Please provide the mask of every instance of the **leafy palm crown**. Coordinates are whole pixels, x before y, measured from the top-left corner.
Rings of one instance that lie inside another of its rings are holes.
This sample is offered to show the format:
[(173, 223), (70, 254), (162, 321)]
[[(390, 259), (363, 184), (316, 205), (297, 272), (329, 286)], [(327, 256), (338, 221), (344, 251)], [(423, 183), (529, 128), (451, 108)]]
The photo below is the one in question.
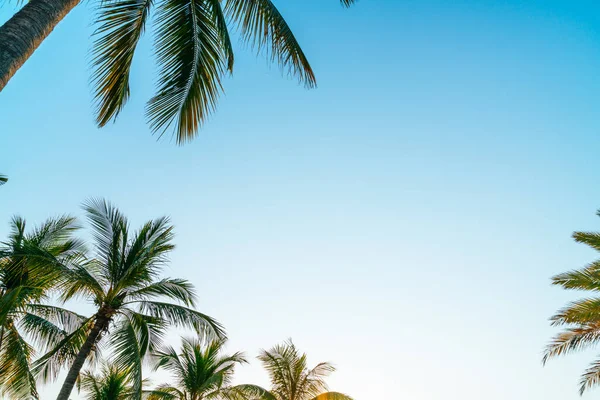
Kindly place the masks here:
[(50, 293), (61, 282), (66, 265), (78, 257), (82, 249), (82, 243), (70, 237), (77, 228), (74, 218), (68, 216), (48, 220), (30, 232), (26, 233), (26, 221), (16, 216), (11, 222), (12, 228), (8, 240), (0, 245), (0, 393), (6, 394), (10, 398), (26, 398), (30, 396), (37, 398), (35, 380), (30, 368), (30, 364), (35, 354), (32, 342), (42, 350), (52, 348), (69, 332), (81, 324), (85, 318), (61, 307), (44, 304)]
[(128, 400), (135, 397), (134, 382), (129, 370), (120, 368), (113, 364), (103, 363), (99, 373), (95, 373), (88, 371), (82, 374), (81, 378), (78, 382), (78, 388), (86, 393), (86, 400)]
[[(141, 397), (143, 360), (161, 345), (167, 326), (190, 328), (210, 337), (224, 337), (224, 332), (220, 324), (208, 316), (190, 308), (195, 305), (195, 292), (192, 285), (183, 279), (158, 278), (167, 255), (172, 249), (173, 228), (166, 217), (147, 222), (136, 232), (131, 235), (127, 219), (115, 207), (103, 200), (91, 200), (83, 206), (92, 225), (96, 244), (95, 257), (70, 269), (70, 273), (61, 295), (63, 302), (80, 295), (94, 303), (96, 311), (81, 327), (66, 338), (37, 362), (36, 370), (45, 378), (54, 377), (64, 364), (71, 364), (70, 372), (76, 377), (80, 372), (74, 369), (78, 356), (87, 359), (88, 355), (83, 353), (82, 338), (89, 342), (92, 335), (98, 335), (91, 342), (94, 351), (108, 346), (111, 351), (111, 360), (117, 367), (131, 369), (135, 399)], [(180, 304), (161, 301), (161, 298), (174, 301)]]
[[(156, 93), (147, 104), (146, 113), (151, 129), (162, 134), (174, 124), (177, 143), (182, 144), (194, 137), (199, 127), (215, 107), (217, 99), (222, 90), (221, 81), (226, 72), (233, 72), (234, 56), (230, 35), (230, 25), (237, 27), (243, 40), (258, 50), (266, 52), (271, 60), (308, 87), (313, 87), (316, 82), (312, 68), (288, 25), (271, 0), (134, 0), (111, 0), (101, 2), (93, 54), (95, 97), (97, 105), (97, 123), (102, 126), (115, 119), (127, 101), (130, 93), (129, 78), (134, 54), (152, 10), (157, 7), (155, 19), (156, 24), (155, 49), (159, 70)], [(340, 0), (343, 5), (350, 6), (356, 0)]]
[[(554, 337), (544, 351), (543, 364), (551, 358), (592, 347), (600, 343), (600, 297), (590, 297), (570, 303), (551, 317), (551, 325), (564, 327), (563, 331)], [(583, 268), (557, 275), (552, 278), (552, 283), (567, 289), (594, 292), (600, 292), (600, 260), (596, 260)], [(581, 376), (580, 385), (580, 393), (600, 383), (600, 360), (596, 360)], [(600, 232), (575, 232), (572, 237), (578, 242), (583, 243), (600, 252)], [(596, 213), (600, 216), (600, 210)]]
[(164, 384), (159, 386), (154, 390), (147, 392), (147, 400), (200, 400), (204, 399), (219, 400), (246, 400), (259, 397), (267, 391), (255, 385), (242, 385), (232, 386), (231, 382), (236, 365), (248, 363), (242, 352), (237, 352), (231, 355), (222, 354), (225, 340), (213, 340), (207, 341), (202, 338), (182, 339), (182, 345), (179, 353), (172, 347), (166, 347), (155, 354), (157, 360), (156, 368), (163, 368), (173, 374), (175, 381), (175, 385)]
[(352, 400), (352, 398), (342, 393), (328, 391), (328, 387), (325, 381), (326, 376), (335, 371), (334, 366), (327, 362), (321, 362), (311, 369), (307, 368), (307, 357), (305, 353), (300, 353), (289, 339), (286, 343), (275, 346), (269, 350), (262, 350), (258, 358), (262, 362), (270, 377), (272, 387), (270, 391), (261, 397), (265, 400)]

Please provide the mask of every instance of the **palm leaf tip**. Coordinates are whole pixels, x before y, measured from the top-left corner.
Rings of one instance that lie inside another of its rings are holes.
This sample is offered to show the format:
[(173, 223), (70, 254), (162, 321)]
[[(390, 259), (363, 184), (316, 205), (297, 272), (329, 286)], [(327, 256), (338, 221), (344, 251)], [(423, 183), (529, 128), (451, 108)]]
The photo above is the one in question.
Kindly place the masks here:
[(316, 78), (311, 66), (300, 45), (286, 21), (271, 0), (229, 0), (226, 4), (226, 12), (230, 19), (240, 28), (243, 39), (259, 52), (264, 51), (272, 61), (278, 63), (282, 70), (295, 77), (308, 88), (316, 87)]
[(0, 185), (1, 185), (5, 184), (8, 180), (8, 176), (7, 178), (5, 175), (0, 174)]

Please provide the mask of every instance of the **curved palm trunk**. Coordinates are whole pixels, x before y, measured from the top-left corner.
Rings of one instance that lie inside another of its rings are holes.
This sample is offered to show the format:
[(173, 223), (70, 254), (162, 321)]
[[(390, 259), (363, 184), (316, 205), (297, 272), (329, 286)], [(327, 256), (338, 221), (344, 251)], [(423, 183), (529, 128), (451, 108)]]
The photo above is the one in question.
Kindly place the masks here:
[(94, 346), (99, 340), (108, 327), (111, 319), (104, 317), (98, 317), (86, 340), (77, 355), (66, 377), (61, 390), (58, 395), (57, 400), (69, 400), (69, 397), (76, 383), (76, 381), (87, 358), (90, 354)]
[(60, 21), (78, 4), (80, 0), (31, 0), (0, 28), (0, 92), (4, 88), (10, 79), (25, 62)]

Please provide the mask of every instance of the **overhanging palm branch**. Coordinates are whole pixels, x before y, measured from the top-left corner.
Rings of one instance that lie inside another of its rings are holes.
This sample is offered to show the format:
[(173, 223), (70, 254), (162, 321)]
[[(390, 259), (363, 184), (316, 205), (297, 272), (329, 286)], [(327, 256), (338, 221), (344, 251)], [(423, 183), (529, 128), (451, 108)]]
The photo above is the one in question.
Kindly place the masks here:
[(64, 357), (60, 352), (52, 350), (35, 365), (42, 376), (49, 377), (63, 366), (69, 365), (69, 371), (58, 398), (60, 400), (68, 398), (83, 367), (89, 359), (92, 349), (102, 347), (111, 348), (111, 362), (119, 368), (127, 369), (132, 381), (132, 399), (140, 399), (142, 390), (142, 363), (160, 344), (168, 326), (193, 329), (199, 334), (211, 338), (224, 338), (224, 332), (220, 324), (210, 317), (189, 307), (195, 304), (195, 292), (192, 285), (186, 281), (178, 279), (159, 278), (169, 252), (173, 249), (173, 228), (166, 217), (147, 222), (137, 232), (131, 232), (127, 218), (107, 201), (92, 199), (83, 205), (94, 232), (95, 248), (94, 257), (82, 264), (70, 268), (62, 292), (61, 300), (67, 301), (75, 297), (83, 298), (94, 304), (96, 311), (90, 318), (84, 335), (76, 334), (72, 340), (79, 347), (75, 356)]
[[(146, 114), (152, 130), (162, 135), (170, 126), (174, 128), (177, 143), (182, 144), (194, 138), (201, 125), (215, 108), (217, 100), (222, 90), (221, 82), (225, 74), (233, 71), (234, 55), (230, 37), (230, 27), (238, 28), (243, 40), (260, 52), (266, 53), (268, 57), (290, 75), (294, 76), (307, 87), (314, 87), (316, 83), (315, 75), (297, 40), (283, 17), (271, 0), (117, 0), (102, 3), (100, 10), (93, 53), (95, 95), (97, 106), (97, 122), (100, 127), (116, 118), (128, 99), (130, 92), (129, 81), (132, 60), (153, 7), (157, 7), (155, 49), (159, 70), (157, 92), (147, 105)], [(350, 6), (355, 0), (341, 0), (341, 5)]]
[(82, 250), (82, 243), (70, 237), (78, 227), (72, 217), (62, 217), (48, 220), (30, 232), (26, 232), (26, 222), (21, 218), (16, 217), (11, 221), (12, 228), (8, 240), (0, 244), (0, 392), (12, 398), (37, 397), (34, 375), (31, 369), (31, 363), (36, 353), (33, 344), (43, 351), (51, 346), (56, 346), (63, 351), (62, 347), (57, 345), (69, 334), (78, 328), (84, 318), (66, 309), (39, 303), (46, 300), (50, 291), (58, 287), (63, 281), (64, 273), (72, 261), (79, 258)]
[(8, 181), (8, 178), (4, 175), (0, 174), (0, 186), (4, 184)]
[(290, 339), (282, 344), (278, 344), (269, 350), (262, 350), (258, 358), (262, 362), (270, 377), (271, 385), (269, 400), (352, 400), (352, 398), (342, 393), (329, 391), (325, 378), (335, 371), (334, 366), (326, 362), (319, 363), (310, 370), (307, 366), (307, 357), (305, 353), (300, 353)]
[[(564, 330), (554, 337), (545, 350), (543, 358), (544, 365), (551, 358), (594, 347), (600, 342), (600, 297), (589, 297), (569, 304), (560, 310), (550, 319), (553, 326), (562, 326)], [(566, 289), (583, 290), (594, 293), (600, 291), (600, 259), (583, 268), (557, 275), (552, 278), (552, 283)], [(600, 360), (595, 360), (583, 374), (580, 381), (580, 394), (600, 383)], [(595, 249), (600, 251), (600, 233), (594, 232), (575, 232), (572, 237), (578, 242), (583, 243)]]
[(222, 354), (226, 340), (208, 340), (204, 337), (198, 338), (186, 338), (182, 340), (181, 351), (177, 351), (172, 347), (165, 347), (155, 352), (156, 364), (156, 369), (164, 369), (172, 374), (175, 380), (174, 385), (164, 384), (145, 393), (148, 400), (182, 400), (195, 399), (218, 400), (246, 400), (263, 398), (267, 391), (255, 385), (242, 385), (232, 386), (231, 383), (234, 372), (236, 366), (247, 362), (243, 354), (239, 352), (229, 355)]

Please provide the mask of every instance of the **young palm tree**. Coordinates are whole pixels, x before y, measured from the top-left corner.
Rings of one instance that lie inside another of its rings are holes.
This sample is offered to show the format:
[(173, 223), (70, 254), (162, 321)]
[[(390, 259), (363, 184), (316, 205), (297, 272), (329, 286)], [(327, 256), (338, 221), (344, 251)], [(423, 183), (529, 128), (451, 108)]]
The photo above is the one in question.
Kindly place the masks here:
[[(71, 238), (72, 234), (77, 227), (73, 218), (65, 217), (48, 220), (27, 234), (25, 221), (17, 216), (11, 221), (12, 228), (8, 240), (0, 244), (0, 391), (12, 398), (37, 397), (34, 377), (30, 369), (30, 364), (35, 354), (32, 343), (36, 344), (43, 350), (56, 345), (84, 321), (84, 317), (62, 308), (43, 304), (51, 290), (56, 288), (60, 283), (68, 263), (81, 252), (81, 243)], [(67, 347), (61, 347), (61, 352), (68, 352)]]
[[(563, 331), (554, 337), (545, 350), (543, 361), (544, 365), (551, 358), (596, 346), (600, 341), (600, 297), (589, 297), (569, 304), (551, 317), (551, 325), (564, 327)], [(566, 289), (583, 290), (593, 293), (600, 291), (600, 259), (583, 268), (557, 275), (552, 278), (552, 283)], [(583, 374), (580, 381), (580, 393), (600, 383), (600, 360), (596, 360)], [(600, 232), (575, 232), (572, 237), (578, 242), (585, 244), (600, 252)], [(600, 216), (600, 210), (596, 213)]]
[(106, 363), (102, 365), (101, 371), (98, 375), (88, 371), (83, 373), (78, 383), (78, 389), (87, 393), (86, 400), (128, 400), (135, 397), (134, 381), (130, 372), (126, 369), (120, 368), (113, 364)]
[(265, 400), (352, 400), (352, 398), (342, 393), (328, 391), (328, 387), (325, 381), (326, 376), (335, 371), (334, 366), (326, 362), (321, 362), (311, 369), (307, 368), (307, 357), (305, 353), (300, 354), (290, 339), (282, 344), (276, 346), (269, 350), (262, 350), (258, 358), (263, 364), (269, 374), (272, 386), (271, 391), (259, 397)]
[[(238, 27), (243, 39), (259, 50), (265, 50), (270, 58), (309, 87), (315, 86), (314, 74), (300, 46), (286, 22), (271, 0), (163, 0), (156, 2), (149, 0), (114, 0), (101, 3), (93, 57), (95, 92), (97, 103), (97, 124), (102, 126), (115, 119), (127, 101), (130, 93), (129, 80), (132, 59), (151, 12), (156, 12), (157, 32), (155, 42), (155, 51), (160, 69), (156, 95), (148, 102), (147, 115), (152, 130), (162, 132), (174, 125), (178, 144), (184, 143), (194, 137), (200, 125), (214, 108), (222, 88), (221, 81), (225, 74), (233, 71), (234, 58), (230, 35), (230, 26)], [(78, 4), (80, 0), (31, 0), (0, 28), (0, 92), (14, 74), (69, 11)], [(343, 5), (350, 6), (356, 0), (340, 0)]]
[[(173, 229), (167, 218), (160, 218), (146, 223), (132, 235), (126, 218), (113, 206), (102, 200), (92, 200), (83, 205), (93, 228), (97, 256), (84, 264), (72, 267), (63, 288), (62, 300), (67, 301), (77, 296), (83, 296), (94, 304), (96, 312), (81, 328), (87, 332), (85, 340), (75, 356), (64, 355), (58, 346), (43, 357), (37, 362), (36, 369), (44, 378), (55, 376), (62, 365), (69, 362), (70, 368), (57, 399), (67, 400), (83, 367), (93, 350), (103, 346), (110, 346), (113, 361), (117, 367), (131, 369), (135, 399), (141, 398), (142, 374), (142, 361), (160, 345), (166, 328), (170, 325), (193, 329), (210, 337), (224, 337), (222, 327), (213, 319), (188, 307), (195, 305), (195, 293), (191, 284), (184, 280), (158, 278), (167, 255), (173, 248)], [(161, 301), (161, 298), (178, 302), (179, 304)], [(60, 345), (70, 341), (72, 337), (67, 337)], [(74, 335), (82, 335), (78, 330)]]
[(207, 341), (201, 338), (199, 339), (183, 339), (180, 354), (172, 347), (167, 347), (155, 353), (157, 360), (156, 368), (163, 368), (170, 372), (174, 375), (175, 385), (161, 385), (154, 390), (146, 392), (147, 400), (224, 400), (257, 398), (267, 391), (255, 385), (245, 385), (231, 386), (231, 382), (236, 365), (248, 363), (243, 354), (239, 352), (229, 355), (222, 354), (225, 340), (217, 340)]

